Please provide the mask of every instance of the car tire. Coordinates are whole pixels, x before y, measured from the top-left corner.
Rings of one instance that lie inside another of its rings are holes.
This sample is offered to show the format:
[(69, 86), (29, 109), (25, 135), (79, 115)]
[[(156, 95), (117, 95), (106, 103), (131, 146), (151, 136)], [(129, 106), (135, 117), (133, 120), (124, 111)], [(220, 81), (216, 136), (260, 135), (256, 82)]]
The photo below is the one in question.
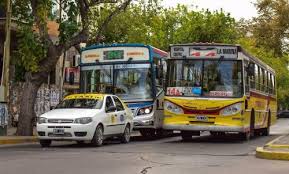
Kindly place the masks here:
[(50, 147), (50, 146), (52, 142), (51, 140), (39, 140), (39, 142), (42, 148), (43, 147)]
[(128, 124), (125, 128), (123, 133), (121, 137), (121, 142), (124, 143), (128, 143), (130, 140), (131, 132), (130, 131), (130, 127)]
[(91, 140), (92, 145), (98, 147), (102, 145), (103, 143), (103, 138), (104, 140), (103, 133), (103, 127), (100, 125), (99, 124), (96, 128), (92, 141)]

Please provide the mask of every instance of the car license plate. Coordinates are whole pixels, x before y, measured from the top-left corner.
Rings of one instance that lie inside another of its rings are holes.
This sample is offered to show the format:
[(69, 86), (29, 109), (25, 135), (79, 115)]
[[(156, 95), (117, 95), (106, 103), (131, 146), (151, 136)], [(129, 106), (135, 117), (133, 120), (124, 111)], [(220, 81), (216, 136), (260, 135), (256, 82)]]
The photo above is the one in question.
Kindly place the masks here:
[(208, 121), (208, 117), (206, 116), (196, 116), (196, 120), (201, 121)]
[(64, 129), (53, 129), (53, 134), (59, 135), (63, 135), (64, 133)]

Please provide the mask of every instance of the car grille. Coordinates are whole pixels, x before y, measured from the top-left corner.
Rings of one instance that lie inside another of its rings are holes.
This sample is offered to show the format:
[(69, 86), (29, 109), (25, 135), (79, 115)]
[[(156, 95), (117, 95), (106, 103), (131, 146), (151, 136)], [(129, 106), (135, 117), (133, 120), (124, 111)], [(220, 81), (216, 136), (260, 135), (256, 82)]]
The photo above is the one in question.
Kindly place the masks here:
[(74, 120), (72, 119), (48, 119), (48, 123), (73, 123)]
[(72, 137), (72, 134), (67, 132), (63, 133), (65, 134), (58, 134), (48, 133), (48, 136), (51, 137)]

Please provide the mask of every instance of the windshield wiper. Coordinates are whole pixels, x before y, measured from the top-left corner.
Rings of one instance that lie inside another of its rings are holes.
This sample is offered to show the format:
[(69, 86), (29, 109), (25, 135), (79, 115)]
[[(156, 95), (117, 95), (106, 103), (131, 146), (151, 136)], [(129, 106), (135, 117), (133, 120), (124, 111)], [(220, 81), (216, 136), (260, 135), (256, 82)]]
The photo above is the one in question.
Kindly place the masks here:
[(221, 62), (222, 61), (224, 60), (224, 56), (220, 56), (220, 58), (217, 63), (218, 66)]

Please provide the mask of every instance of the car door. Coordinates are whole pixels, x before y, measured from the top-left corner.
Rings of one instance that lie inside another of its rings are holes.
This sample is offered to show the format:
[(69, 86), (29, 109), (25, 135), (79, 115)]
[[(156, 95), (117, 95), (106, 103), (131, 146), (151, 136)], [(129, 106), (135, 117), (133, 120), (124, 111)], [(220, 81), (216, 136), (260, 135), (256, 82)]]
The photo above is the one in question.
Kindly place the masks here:
[(126, 120), (127, 115), (125, 114), (127, 114), (123, 105), (119, 98), (115, 96), (113, 96), (113, 97), (117, 111), (116, 113), (117, 115), (117, 120), (118, 124), (117, 129), (118, 133), (123, 133), (124, 131)]
[(115, 105), (111, 96), (107, 96), (106, 98), (105, 105), (105, 115), (106, 113), (105, 124), (104, 134), (106, 135), (115, 134), (118, 132), (117, 125), (118, 124), (117, 119), (117, 110), (109, 110), (110, 107), (115, 107)]

